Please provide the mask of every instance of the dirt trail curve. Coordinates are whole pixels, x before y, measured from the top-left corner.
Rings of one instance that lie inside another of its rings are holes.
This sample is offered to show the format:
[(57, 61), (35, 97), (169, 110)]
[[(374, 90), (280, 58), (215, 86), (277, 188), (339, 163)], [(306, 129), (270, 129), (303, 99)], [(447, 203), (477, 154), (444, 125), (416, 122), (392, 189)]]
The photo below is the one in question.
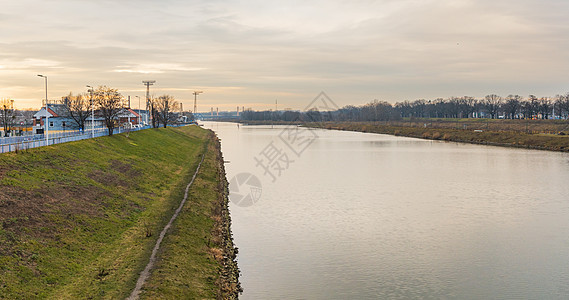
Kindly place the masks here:
[(140, 292), (142, 287), (149, 276), (152, 268), (156, 260), (156, 256), (159, 249), (162, 241), (165, 235), (175, 219), (176, 219), (184, 205), (187, 199), (189, 190), (195, 179), (203, 162), (205, 157), (205, 152), (200, 161), (192, 178), (186, 187), (184, 197), (179, 206), (165, 227), (164, 227), (159, 236), (154, 247), (148, 263), (145, 268), (140, 274), (135, 288), (127, 299), (128, 300), (134, 300), (139, 299)]

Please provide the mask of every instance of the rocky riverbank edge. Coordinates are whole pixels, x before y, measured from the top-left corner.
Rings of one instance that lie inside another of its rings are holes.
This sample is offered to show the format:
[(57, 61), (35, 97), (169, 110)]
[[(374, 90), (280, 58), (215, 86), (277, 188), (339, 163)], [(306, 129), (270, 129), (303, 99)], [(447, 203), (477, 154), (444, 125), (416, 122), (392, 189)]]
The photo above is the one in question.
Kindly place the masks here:
[(240, 272), (238, 267), (237, 260), (238, 249), (233, 242), (233, 237), (231, 229), (231, 217), (229, 207), (229, 184), (226, 178), (223, 155), (221, 149), (220, 139), (212, 133), (215, 151), (216, 151), (216, 159), (218, 180), (217, 191), (218, 198), (213, 213), (215, 222), (212, 234), (220, 243), (221, 247), (222, 255), (215, 255), (216, 259), (221, 266), (219, 270), (219, 277), (216, 283), (220, 289), (216, 299), (238, 299), (239, 295), (243, 290), (240, 284), (239, 279)]

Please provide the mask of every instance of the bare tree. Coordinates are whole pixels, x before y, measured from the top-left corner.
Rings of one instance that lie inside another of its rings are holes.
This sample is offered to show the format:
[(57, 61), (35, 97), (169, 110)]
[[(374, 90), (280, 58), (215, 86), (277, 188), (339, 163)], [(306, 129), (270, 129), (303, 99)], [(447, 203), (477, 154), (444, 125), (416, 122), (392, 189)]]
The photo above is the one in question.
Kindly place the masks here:
[(155, 99), (153, 108), (155, 112), (155, 116), (160, 124), (165, 128), (170, 124), (174, 122), (176, 118), (174, 112), (175, 109), (179, 107), (178, 103), (173, 96), (169, 95), (162, 95)]
[(459, 101), (460, 105), (461, 115), (462, 118), (471, 118), (476, 109), (476, 105), (477, 101), (474, 97), (466, 96), (462, 96)]
[(522, 107), (524, 112), (524, 117), (530, 119), (534, 118), (534, 115), (537, 114), (538, 110), (539, 103), (538, 102), (538, 98), (534, 95), (529, 95), (527, 100), (522, 103)]
[(63, 98), (62, 103), (67, 117), (71, 118), (76, 125), (80, 130), (85, 130), (86, 120), (90, 115), (89, 111), (91, 108), (91, 101), (84, 95), (78, 94), (80, 95), (74, 96), (71, 92), (69, 95)]
[(105, 86), (101, 86), (96, 90), (94, 91), (93, 96), (94, 103), (97, 105), (99, 113), (103, 117), (106, 128), (107, 127), (109, 135), (112, 136), (114, 128), (116, 125), (117, 117), (124, 110), (123, 96), (119, 93), (117, 89), (109, 88)]
[(556, 102), (557, 106), (559, 110), (558, 113), (561, 117), (566, 118), (568, 118), (569, 116), (569, 93), (568, 93), (564, 95), (558, 95)]
[(503, 106), (507, 116), (511, 119), (514, 119), (516, 115), (519, 111), (521, 107), (521, 105), (522, 97), (518, 95), (508, 95), (505, 100), (506, 101)]
[(549, 119), (549, 116), (553, 107), (552, 108), (552, 103), (550, 99), (547, 97), (543, 97), (539, 99), (538, 106), (538, 111), (541, 115), (541, 118), (544, 119)]
[(9, 132), (10, 131), (15, 119), (15, 111), (13, 107), (13, 104), (14, 100), (8, 99), (4, 99), (0, 100), (0, 110), (1, 116), (0, 120), (1, 120), (5, 136), (8, 136)]
[(493, 120), (496, 116), (502, 102), (502, 98), (500, 96), (493, 94), (485, 96), (485, 101), (484, 103), (486, 108), (490, 114)]

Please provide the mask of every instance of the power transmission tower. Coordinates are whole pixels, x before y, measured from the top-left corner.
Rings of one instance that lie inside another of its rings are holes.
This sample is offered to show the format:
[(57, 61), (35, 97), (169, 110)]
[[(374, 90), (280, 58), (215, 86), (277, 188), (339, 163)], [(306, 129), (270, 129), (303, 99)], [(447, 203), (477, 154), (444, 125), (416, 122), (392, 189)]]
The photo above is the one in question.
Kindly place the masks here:
[(194, 107), (193, 114), (195, 115), (197, 112), (197, 95), (203, 93), (203, 91), (195, 91), (193, 92), (194, 98)]
[(150, 119), (152, 120), (153, 116), (153, 114), (150, 110), (151, 107), (150, 102), (150, 98), (149, 89), (150, 85), (152, 85), (157, 81), (153, 80), (149, 80), (147, 81), (142, 81), (142, 83), (146, 85), (147, 89), (146, 94), (146, 110), (149, 114)]

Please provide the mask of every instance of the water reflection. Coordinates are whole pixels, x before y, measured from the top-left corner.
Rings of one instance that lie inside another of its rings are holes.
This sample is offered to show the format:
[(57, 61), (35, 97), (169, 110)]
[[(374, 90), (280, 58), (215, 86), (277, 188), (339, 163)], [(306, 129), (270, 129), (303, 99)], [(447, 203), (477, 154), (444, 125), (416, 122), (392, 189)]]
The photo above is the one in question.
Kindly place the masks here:
[(469, 299), (492, 298), (562, 299), (569, 294), (569, 200), (569, 160), (567, 154), (430, 141), (381, 135), (317, 130), (318, 139), (273, 183), (252, 159), (269, 143), (276, 140), (283, 127), (238, 126), (225, 123), (207, 123), (206, 127), (213, 128), (221, 138), (229, 178), (240, 172), (250, 172), (263, 181), (262, 198), (251, 207), (231, 206), (235, 241), (240, 250), (239, 261), (244, 289), (243, 299), (291, 299), (464, 298)]

